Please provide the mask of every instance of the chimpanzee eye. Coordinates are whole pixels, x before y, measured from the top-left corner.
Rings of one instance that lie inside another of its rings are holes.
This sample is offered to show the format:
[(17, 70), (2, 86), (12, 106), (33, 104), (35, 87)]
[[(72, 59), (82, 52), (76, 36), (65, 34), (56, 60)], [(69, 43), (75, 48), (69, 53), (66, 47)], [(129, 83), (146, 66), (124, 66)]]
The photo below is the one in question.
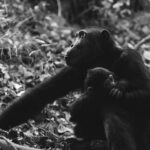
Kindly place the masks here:
[(85, 31), (81, 30), (81, 32), (80, 30), (78, 34), (80, 38), (84, 38), (87, 34)]

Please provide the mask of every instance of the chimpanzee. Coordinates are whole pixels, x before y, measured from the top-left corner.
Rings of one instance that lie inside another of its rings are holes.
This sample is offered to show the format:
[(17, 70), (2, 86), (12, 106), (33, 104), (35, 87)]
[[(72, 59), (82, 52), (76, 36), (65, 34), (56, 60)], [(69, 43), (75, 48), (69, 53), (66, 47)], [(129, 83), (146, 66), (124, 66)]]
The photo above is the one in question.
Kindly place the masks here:
[[(149, 125), (149, 117), (145, 117), (145, 113), (149, 112), (149, 108), (146, 106), (143, 110), (142, 106), (145, 100), (148, 102), (150, 96), (150, 92), (146, 93), (148, 99), (144, 98), (145, 94), (143, 92), (138, 94), (138, 90), (132, 93), (132, 84), (128, 83), (127, 79), (115, 80), (113, 74), (109, 70), (102, 68), (94, 68), (88, 72), (87, 77), (85, 81), (85, 93), (72, 105), (71, 110), (71, 116), (70, 120), (76, 124), (75, 128), (74, 128), (76, 136), (87, 140), (100, 139), (106, 139), (108, 145), (108, 149), (121, 150), (119, 149), (128, 150), (140, 150), (148, 148), (148, 141), (147, 133)], [(120, 89), (120, 85), (124, 84), (128, 84), (125, 89)], [(114, 80), (110, 79), (110, 74), (113, 79)], [(139, 88), (140, 91), (144, 90)], [(139, 104), (138, 101), (142, 101)], [(137, 91), (137, 95), (135, 94)], [(132, 94), (132, 96), (128, 95)]]
[[(12, 127), (27, 121), (27, 119), (31, 118), (41, 111), (46, 104), (51, 103), (57, 98), (64, 96), (71, 91), (78, 89), (80, 89), (83, 85), (84, 80), (87, 72), (87, 69), (95, 67), (100, 66), (106, 67), (111, 69), (112, 64), (119, 58), (122, 51), (120, 48), (116, 47), (115, 43), (109, 33), (106, 29), (93, 28), (89, 28), (79, 31), (77, 34), (76, 40), (75, 40), (74, 44), (70, 46), (69, 51), (66, 57), (67, 64), (71, 65), (63, 68), (59, 73), (40, 84), (36, 87), (29, 91), (25, 92), (25, 94), (17, 99), (9, 106), (5, 110), (0, 116), (0, 128), (4, 129), (8, 129)], [(75, 63), (80, 63), (81, 65), (74, 66), (70, 66)]]
[[(85, 68), (87, 64), (91, 67), (89, 68), (93, 68), (96, 66), (100, 66), (100, 65), (112, 71), (115, 75), (119, 84), (116, 85), (117, 88), (114, 88), (111, 90), (113, 95), (115, 95), (115, 98), (120, 97), (123, 93), (124, 95), (125, 99), (121, 101), (122, 105), (123, 103), (128, 101), (130, 104), (130, 110), (132, 110), (132, 108), (136, 108), (136, 105), (141, 106), (139, 110), (136, 111), (142, 110), (143, 113), (144, 108), (148, 108), (150, 104), (149, 100), (150, 86), (150, 74), (148, 70), (145, 66), (141, 56), (136, 50), (126, 49), (122, 50), (116, 46), (114, 41), (110, 34), (107, 30), (103, 30), (101, 31), (95, 28), (93, 29), (88, 29), (82, 30), (77, 33), (77, 37), (82, 37), (82, 41), (84, 41), (83, 43), (89, 41), (93, 43), (93, 47), (96, 46), (97, 48), (96, 43), (94, 43), (90, 38), (93, 34), (97, 36), (98, 37), (94, 36), (96, 38), (100, 37), (98, 41), (103, 41), (101, 47), (106, 50), (101, 51), (101, 53), (97, 52), (95, 54), (95, 52), (89, 45), (84, 49), (81, 41), (81, 45), (77, 42), (74, 43), (68, 53), (66, 60), (67, 64), (75, 68)], [(106, 63), (101, 62), (100, 64), (96, 63), (94, 63), (98, 65), (93, 66), (92, 62), (99, 62), (104, 59), (98, 59), (100, 53), (106, 60), (107, 57)], [(149, 115), (149, 113), (145, 113), (145, 117)], [(102, 34), (98, 34), (100, 32)], [(81, 50), (83, 51), (79, 51), (79, 49)], [(116, 89), (120, 89), (119, 91)], [(96, 32), (97, 34), (94, 34)], [(101, 38), (102, 35), (102, 40)]]
[(113, 87), (113, 82), (110, 80), (109, 82), (109, 76), (113, 74), (113, 73), (106, 69), (102, 68), (95, 68), (93, 69), (88, 71), (87, 76), (85, 80), (85, 83), (84, 87), (85, 91), (79, 99), (73, 103), (70, 109), (71, 116), (70, 121), (76, 123), (74, 130), (77, 137), (89, 140), (96, 139), (100, 139), (103, 137), (104, 139), (104, 130), (102, 122), (102, 117), (101, 113), (103, 109), (105, 104), (107, 103), (105, 99), (105, 97), (109, 94), (109, 90), (107, 90), (104, 86), (104, 81), (105, 83), (107, 79), (108, 81), (108, 89)]
[[(140, 150), (148, 148), (149, 143), (147, 135), (149, 124), (149, 119), (148, 115), (149, 111), (149, 107), (150, 92), (148, 91), (150, 87), (149, 85), (150, 83), (146, 83), (145, 87), (141, 87), (134, 81), (130, 83), (130, 78), (123, 77), (120, 79), (116, 77), (113, 73), (106, 69), (98, 67), (88, 71), (87, 76), (85, 80), (85, 93), (75, 102), (71, 108), (71, 118), (70, 120), (76, 124), (75, 128), (74, 128), (76, 136), (87, 140), (100, 139), (107, 139), (108, 149), (115, 150), (121, 150), (119, 149), (128, 150)], [(140, 57), (133, 54), (134, 55), (123, 54), (118, 62), (120, 64), (130, 64), (130, 60), (135, 66), (136, 70), (132, 71), (139, 71), (139, 74), (142, 68), (138, 67), (136, 68), (137, 61), (134, 60), (135, 57)], [(144, 74), (140, 79), (147, 79)], [(136, 73), (133, 72), (133, 76), (134, 78)], [(145, 80), (142, 82), (149, 82), (148, 78), (147, 81)], [(136, 90), (135, 86), (136, 84)]]
[[(115, 101), (115, 107), (117, 104), (118, 108), (117, 109), (119, 113), (125, 112), (127, 112), (124, 118), (127, 116), (127, 121), (129, 115), (133, 116), (134, 120), (130, 119), (135, 125), (134, 132), (136, 137), (140, 137), (140, 139), (136, 138), (136, 143), (140, 143), (137, 148), (135, 148), (134, 140), (131, 144), (133, 147), (132, 149), (149, 149), (150, 147), (148, 144), (150, 141), (150, 135), (148, 131), (149, 121), (150, 91), (150, 76), (149, 72), (145, 67), (142, 58), (139, 53), (134, 50), (128, 49), (121, 50), (121, 49), (115, 46), (111, 46), (116, 43), (111, 44), (107, 41), (114, 41), (107, 30), (104, 30), (100, 33), (103, 33), (103, 39), (105, 39), (102, 47), (107, 47), (106, 51), (101, 51), (102, 56), (106, 59), (107, 58), (107, 62), (109, 63), (104, 65), (101, 61), (102, 66), (112, 71), (115, 75), (116, 81), (116, 85), (110, 90), (111, 96), (110, 98), (105, 98), (110, 100), (114, 103)], [(91, 64), (91, 68), (95, 68), (91, 62), (93, 62), (95, 56), (95, 62), (97, 59), (98, 55), (93, 56), (91, 52), (95, 51), (91, 48), (82, 49), (82, 44), (80, 50), (80, 54), (78, 57), (79, 52), (78, 43), (74, 44), (71, 49), (68, 53), (66, 61), (68, 65), (73, 67), (80, 68), (84, 68), (87, 64)], [(81, 37), (87, 41), (91, 41), (95, 46), (96, 44), (89, 38), (89, 34), (93, 34), (88, 30), (82, 30), (80, 34)], [(114, 132), (116, 128), (118, 133), (116, 136), (121, 139), (121, 132), (127, 132), (121, 129), (118, 125), (114, 125)], [(111, 138), (111, 133), (109, 136), (111, 144), (122, 142), (124, 142), (119, 140), (115, 140), (115, 138)], [(111, 120), (111, 115), (114, 111), (113, 107), (104, 112), (108, 113), (111, 109), (113, 111), (109, 114)], [(124, 149), (128, 149), (125, 144)], [(123, 107), (123, 111), (119, 109)], [(103, 95), (100, 95), (102, 100)], [(112, 114), (112, 118), (115, 116)], [(132, 137), (131, 135), (126, 137)], [(84, 55), (86, 57), (81, 57)], [(147, 135), (149, 138), (146, 138)], [(107, 46), (107, 42), (109, 43)], [(106, 108), (103, 110), (107, 110)], [(124, 126), (124, 124), (121, 125)], [(99, 66), (101, 65), (96, 65)], [(115, 109), (116, 111), (116, 106)], [(118, 126), (118, 130), (117, 127)]]

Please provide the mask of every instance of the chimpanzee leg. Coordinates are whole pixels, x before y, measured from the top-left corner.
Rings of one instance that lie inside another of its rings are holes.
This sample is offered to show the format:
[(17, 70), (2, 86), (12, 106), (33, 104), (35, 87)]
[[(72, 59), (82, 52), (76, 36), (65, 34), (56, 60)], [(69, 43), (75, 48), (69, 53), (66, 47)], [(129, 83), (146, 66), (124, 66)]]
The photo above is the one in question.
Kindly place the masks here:
[(136, 142), (132, 131), (132, 127), (130, 123), (123, 118), (123, 117), (112, 111), (105, 112), (104, 119), (104, 125), (106, 136), (106, 137), (108, 144), (108, 149), (111, 150), (136, 150)]

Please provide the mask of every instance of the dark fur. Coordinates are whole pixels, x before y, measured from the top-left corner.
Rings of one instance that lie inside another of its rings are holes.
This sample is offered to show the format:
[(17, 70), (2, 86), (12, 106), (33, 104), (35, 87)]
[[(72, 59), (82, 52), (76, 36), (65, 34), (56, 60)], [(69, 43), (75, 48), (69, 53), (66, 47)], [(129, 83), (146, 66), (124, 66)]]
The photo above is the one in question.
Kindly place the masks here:
[[(123, 53), (114, 66), (114, 71), (118, 73), (119, 76), (114, 76), (114, 74), (108, 70), (103, 68), (97, 68), (93, 69), (88, 72), (87, 77), (85, 81), (85, 89), (86, 91), (80, 99), (72, 105), (71, 112), (71, 118), (70, 120), (76, 123), (75, 130), (75, 134), (79, 137), (86, 139), (97, 139), (106, 138), (107, 140), (109, 149), (120, 150), (120, 149), (127, 150), (136, 150), (149, 149), (149, 142), (148, 138), (149, 134), (149, 117), (150, 109), (149, 111), (150, 101), (150, 80), (148, 74), (141, 57), (136, 51), (128, 50)], [(110, 80), (110, 74), (114, 78)], [(126, 73), (130, 70), (130, 74)]]
[[(111, 134), (106, 136), (110, 139), (109, 141), (112, 145), (116, 145), (115, 147), (119, 147), (117, 145), (122, 137), (124, 140), (122, 144), (129, 143), (130, 148), (124, 145), (124, 149), (137, 149), (136, 143), (140, 143), (138, 149), (146, 148), (149, 149), (148, 143), (150, 143), (148, 139), (145, 135), (149, 136), (148, 130), (150, 99), (150, 78), (149, 71), (145, 67), (141, 57), (138, 52), (129, 49), (123, 50), (116, 47), (110, 34), (105, 30), (102, 31), (95, 29), (82, 30), (86, 32), (85, 36), (81, 36), (83, 41), (85, 40), (89, 43), (93, 43), (93, 48), (96, 44), (89, 38), (89, 34), (91, 38), (96, 31), (95, 38), (99, 41), (103, 41), (103, 46), (101, 42), (98, 44), (100, 48), (96, 49), (88, 49), (89, 45), (85, 49), (81, 49), (80, 53), (80, 58), (76, 53), (79, 45), (74, 45), (68, 53), (67, 57), (67, 61), (68, 65), (75, 67), (79, 67), (79, 66), (84, 68), (87, 64), (92, 67), (98, 66), (102, 66), (114, 72), (117, 82), (115, 87), (110, 91), (111, 95), (112, 104), (115, 105), (115, 109), (112, 106), (111, 109), (104, 109), (106, 114), (108, 117), (106, 122), (108, 127), (112, 127), (113, 129), (109, 131), (115, 134), (115, 132), (117, 133), (116, 138)], [(138, 137), (135, 141), (131, 131), (133, 129), (124, 122), (129, 122), (128, 119), (133, 122), (136, 128), (134, 128), (134, 136)], [(119, 113), (123, 112), (120, 108), (126, 111), (124, 116), (124, 112), (123, 117), (119, 115), (116, 116), (116, 106), (118, 106)], [(103, 59), (97, 59), (99, 55), (103, 56)], [(85, 63), (82, 63), (82, 59), (83, 60), (89, 61)], [(103, 94), (99, 96), (102, 100), (104, 95)], [(95, 66), (93, 65), (94, 59), (96, 63), (97, 62)], [(83, 99), (86, 99), (86, 93), (84, 97)], [(90, 100), (92, 97), (87, 96)], [(103, 51), (99, 51), (102, 47)], [(124, 125), (128, 128), (123, 128)], [(81, 57), (83, 55), (86, 57)], [(126, 133), (126, 136), (123, 134)], [(101, 34), (97, 33), (101, 32)], [(76, 60), (78, 61), (71, 61)], [(90, 122), (90, 120), (87, 121)]]
[(132, 128), (127, 124), (129, 119), (128, 116), (128, 112), (124, 111), (122, 108), (117, 105), (115, 105), (115, 99), (112, 98), (110, 92), (113, 87), (115, 87), (115, 84), (112, 84), (110, 79), (109, 81), (109, 76), (113, 73), (108, 70), (103, 68), (97, 68), (89, 71), (87, 77), (85, 81), (86, 87), (85, 85), (86, 91), (77, 102), (75, 102), (71, 108), (71, 116), (70, 120), (75, 123), (76, 123), (76, 125), (74, 129), (76, 136), (87, 140), (100, 139), (106, 139), (107, 141), (108, 149), (113, 150), (111, 149), (118, 150), (134, 150), (135, 144), (135, 142), (132, 133)]
[(76, 38), (74, 42), (68, 50), (68, 52), (66, 56), (66, 61), (69, 66), (80, 68), (91, 68), (98, 67), (102, 66), (106, 68), (111, 68), (114, 61), (118, 59), (119, 58), (122, 51), (121, 49), (117, 47), (113, 39), (108, 31), (104, 29), (94, 28), (87, 28), (89, 29), (84, 29), (77, 32), (77, 34)]
[[(115, 89), (112, 90), (113, 95), (117, 97), (117, 93), (120, 98), (124, 97), (123, 98), (121, 102), (123, 106), (126, 103), (128, 103), (131, 111), (135, 111), (136, 110), (139, 112), (145, 111), (149, 108), (150, 104), (150, 100), (149, 102), (150, 96), (150, 74), (146, 67), (145, 66), (143, 61), (142, 58), (139, 53), (134, 50), (125, 50), (120, 56), (120, 57), (113, 65), (113, 70), (116, 75), (118, 82)], [(146, 113), (145, 115), (150, 115)], [(118, 91), (118, 92), (115, 91), (119, 90)]]
[(76, 136), (88, 140), (105, 138), (104, 133), (104, 129), (102, 121), (102, 112), (104, 107), (107, 103), (105, 99), (105, 98), (108, 94), (108, 92), (104, 87), (104, 81), (112, 74), (109, 70), (102, 68), (97, 68), (89, 71), (88, 72), (85, 82), (85, 92), (78, 100), (74, 102), (70, 109), (71, 115), (70, 121), (71, 121), (77, 124), (76, 125), (74, 129), (75, 133)]

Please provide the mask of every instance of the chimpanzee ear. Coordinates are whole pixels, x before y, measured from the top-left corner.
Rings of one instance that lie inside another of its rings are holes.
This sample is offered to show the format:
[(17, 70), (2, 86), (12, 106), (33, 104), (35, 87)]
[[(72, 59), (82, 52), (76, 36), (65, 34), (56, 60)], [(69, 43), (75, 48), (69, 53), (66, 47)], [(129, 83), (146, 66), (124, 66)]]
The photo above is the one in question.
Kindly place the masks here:
[(110, 34), (109, 31), (104, 29), (101, 33), (101, 39), (104, 40), (108, 40), (110, 38)]

